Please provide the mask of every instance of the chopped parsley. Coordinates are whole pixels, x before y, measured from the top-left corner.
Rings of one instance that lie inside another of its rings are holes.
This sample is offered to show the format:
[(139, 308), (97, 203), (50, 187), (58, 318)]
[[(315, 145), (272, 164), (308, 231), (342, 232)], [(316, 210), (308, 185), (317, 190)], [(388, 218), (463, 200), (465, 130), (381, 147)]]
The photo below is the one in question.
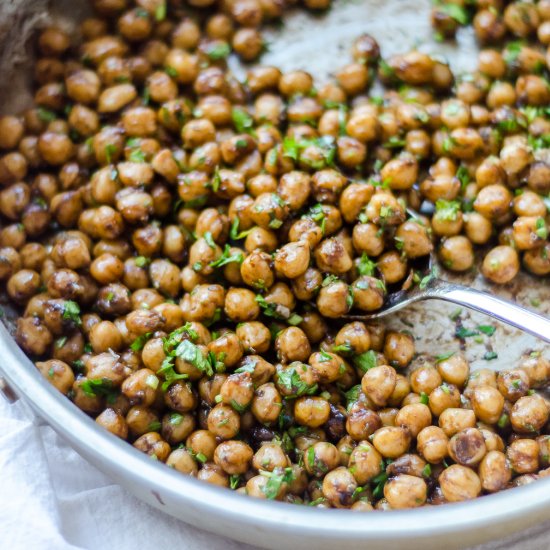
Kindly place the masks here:
[(375, 487), (374, 488), (372, 493), (374, 498), (378, 500), (382, 498), (384, 494), (384, 487), (389, 477), (387, 473), (384, 471), (378, 475), (371, 480), (371, 484)]
[(157, 6), (155, 12), (155, 18), (157, 22), (161, 22), (162, 21), (166, 18), (167, 12), (167, 7), (165, 2), (163, 2), (163, 3)]
[(203, 237), (206, 242), (210, 248), (214, 249), (216, 248), (216, 244), (211, 233), (211, 232), (208, 231), (204, 233)]
[(419, 284), (419, 288), (421, 289), (425, 289), (432, 281), (436, 279), (438, 275), (438, 271), (436, 266), (433, 266), (429, 274), (425, 276), (420, 280)]
[(361, 385), (359, 384), (352, 387), (352, 388), (345, 392), (346, 404), (346, 408), (349, 412), (349, 410), (354, 403), (358, 400), (361, 392)]
[(64, 305), (62, 318), (65, 320), (69, 320), (73, 321), (76, 325), (80, 326), (82, 323), (80, 316), (80, 309), (79, 304), (73, 301), (66, 301)]
[(87, 379), (80, 384), (80, 387), (86, 396), (91, 397), (97, 397), (102, 396), (106, 397), (107, 401), (112, 404), (118, 395), (118, 391), (114, 388), (111, 380), (106, 378), (102, 379)]
[(438, 4), (438, 8), (461, 25), (467, 25), (469, 21), (469, 15), (465, 8), (456, 4), (452, 3), (441, 3), (443, 4)]
[(177, 347), (175, 350), (175, 356), (181, 358), (182, 360), (191, 364), (196, 368), (209, 376), (214, 375), (212, 365), (205, 356), (204, 357), (199, 347), (189, 340), (183, 340)]
[(226, 244), (223, 252), (221, 256), (216, 260), (210, 262), (209, 266), (211, 267), (218, 268), (226, 265), (230, 263), (235, 263), (242, 264), (244, 260), (244, 256), (242, 252), (236, 252), (231, 255), (231, 247)]
[(209, 49), (206, 53), (211, 60), (215, 61), (227, 58), (231, 52), (231, 49), (228, 43), (224, 42), (219, 42)]
[(210, 186), (215, 193), (219, 190), (221, 183), (221, 177), (219, 171), (219, 166), (216, 166), (214, 172)]
[(405, 147), (406, 144), (406, 140), (397, 136), (391, 136), (382, 146), (382, 147), (392, 149), (401, 148)]
[(230, 476), (229, 480), (230, 488), (233, 490), (237, 489), (241, 481), (241, 476), (237, 474), (234, 474)]
[(358, 273), (362, 276), (372, 276), (376, 268), (376, 263), (369, 259), (368, 255), (363, 252), (361, 257), (357, 266)]
[(484, 354), (483, 359), (487, 361), (493, 360), (498, 358), (498, 354), (496, 352), (492, 351), (488, 351)]
[(465, 339), (465, 338), (479, 335), (478, 331), (472, 329), (468, 329), (464, 327), (458, 327), (455, 332), (455, 336), (460, 339)]
[(455, 352), (449, 352), (447, 353), (441, 354), (436, 356), (435, 359), (436, 359), (436, 363), (440, 363), (448, 359), (454, 355), (455, 355)]
[(129, 157), (129, 161), (137, 163), (143, 163), (146, 161), (146, 157), (144, 152), (140, 149), (138, 148), (134, 148), (130, 153)]
[(43, 122), (49, 123), (57, 119), (57, 117), (56, 113), (50, 110), (46, 109), (42, 107), (39, 107), (36, 109), (38, 118)]
[(323, 208), (322, 204), (318, 203), (310, 208), (308, 212), (302, 217), (311, 219), (317, 223), (320, 227), (323, 235), (325, 234), (326, 226), (326, 217)]
[(302, 396), (303, 395), (311, 395), (315, 393), (318, 388), (317, 384), (309, 385), (301, 379), (295, 367), (289, 365), (289, 367), (278, 372), (276, 376), (279, 386), (285, 389), (293, 398)]
[(489, 325), (477, 325), (477, 330), (487, 335), (487, 336), (491, 336), (495, 333), (496, 329), (496, 327)]
[(441, 220), (448, 221), (456, 221), (459, 213), (461, 209), (461, 203), (458, 201), (449, 201), (442, 199), (438, 199), (436, 202), (436, 213), (437, 217)]
[(284, 483), (291, 483), (294, 479), (293, 468), (285, 468), (282, 472), (280, 468), (278, 468), (272, 472), (260, 470), (260, 475), (268, 478), (268, 481), (262, 489), (267, 499), (272, 500), (276, 499)]
[(138, 351), (142, 350), (145, 345), (152, 335), (152, 331), (147, 333), (139, 336), (134, 340), (130, 346), (130, 349), (137, 352)]
[(353, 357), (353, 362), (356, 367), (363, 373), (365, 373), (369, 370), (377, 366), (377, 356), (375, 351), (371, 350), (368, 351)]
[(115, 145), (109, 143), (109, 144), (106, 145), (104, 150), (105, 152), (106, 159), (108, 164), (111, 164), (113, 159), (113, 155), (117, 153), (117, 149)]
[(546, 225), (545, 219), (541, 217), (538, 217), (535, 223), (535, 233), (539, 238), (544, 240), (548, 238), (548, 229)]
[(240, 223), (239, 218), (235, 218), (232, 223), (230, 231), (230, 238), (233, 240), (239, 240), (244, 238), (253, 230), (251, 229), (240, 232), (239, 231), (239, 225)]
[[(283, 142), (283, 156), (290, 158), (297, 162), (301, 161), (317, 171), (325, 167), (333, 165), (336, 153), (336, 146), (333, 136), (324, 136), (314, 139), (304, 139), (297, 141), (294, 137), (286, 136)], [(301, 158), (302, 152), (310, 146), (314, 146), (320, 149), (323, 159), (314, 161)]]
[(232, 110), (232, 118), (233, 124), (235, 128), (238, 133), (252, 133), (254, 126), (254, 121), (248, 112), (241, 108), (235, 107)]
[(68, 337), (66, 336), (62, 336), (55, 341), (55, 345), (56, 349), (60, 349), (64, 346), (67, 341)]

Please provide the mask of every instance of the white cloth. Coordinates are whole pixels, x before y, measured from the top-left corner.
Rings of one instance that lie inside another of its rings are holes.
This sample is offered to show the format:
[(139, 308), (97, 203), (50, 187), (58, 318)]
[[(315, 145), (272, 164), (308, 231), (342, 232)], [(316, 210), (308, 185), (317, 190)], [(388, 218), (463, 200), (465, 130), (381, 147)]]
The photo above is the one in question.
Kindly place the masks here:
[[(40, 426), (21, 401), (10, 406), (0, 395), (0, 550), (134, 550), (138, 548), (180, 548), (186, 550), (253, 550), (253, 547), (202, 531), (170, 517), (139, 501), (84, 460), (47, 426)], [(516, 548), (535, 550), (547, 550), (550, 546), (550, 524), (512, 537), (506, 541), (495, 542), (478, 547), (474, 550), (509, 550)]]
[(83, 459), (48, 427), (39, 425), (21, 401), (9, 406), (0, 394), (0, 550), (134, 550), (138, 548), (178, 548), (188, 550), (234, 550), (252, 547), (210, 534), (185, 524), (139, 501)]

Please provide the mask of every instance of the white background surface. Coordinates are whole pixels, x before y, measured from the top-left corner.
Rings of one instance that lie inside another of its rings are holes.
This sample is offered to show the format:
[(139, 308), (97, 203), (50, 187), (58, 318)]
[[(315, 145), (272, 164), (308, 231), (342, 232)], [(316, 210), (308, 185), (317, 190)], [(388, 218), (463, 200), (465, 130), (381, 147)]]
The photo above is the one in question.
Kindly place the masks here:
[[(140, 502), (84, 460), (48, 427), (38, 424), (22, 403), (10, 405), (0, 396), (0, 550), (134, 550), (138, 549), (217, 550), (253, 550), (253, 547), (210, 534), (182, 523)], [(476, 547), (476, 550), (508, 550), (515, 549), (546, 550), (550, 548), (550, 523), (512, 537), (507, 540)]]

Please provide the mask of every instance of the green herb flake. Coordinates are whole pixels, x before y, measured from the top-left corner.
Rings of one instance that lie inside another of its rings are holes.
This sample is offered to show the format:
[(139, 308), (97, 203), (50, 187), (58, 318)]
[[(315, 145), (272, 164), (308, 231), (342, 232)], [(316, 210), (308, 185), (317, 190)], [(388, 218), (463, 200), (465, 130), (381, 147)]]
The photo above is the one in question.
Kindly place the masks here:
[(376, 263), (371, 260), (370, 259), (367, 254), (363, 252), (358, 264), (357, 265), (357, 269), (360, 276), (372, 276), (376, 268)]
[(216, 249), (216, 244), (214, 240), (211, 232), (208, 231), (204, 233), (203, 237), (206, 242), (210, 248), (215, 249)]
[(457, 308), (449, 315), (449, 319), (453, 321), (455, 321), (459, 318), (463, 311), (463, 309), (461, 308)]
[(458, 217), (458, 214), (461, 210), (461, 203), (458, 201), (449, 201), (442, 199), (438, 199), (436, 202), (436, 215), (440, 220), (447, 221), (456, 221)]
[(491, 336), (495, 333), (496, 329), (496, 327), (489, 325), (480, 325), (476, 326), (477, 330), (487, 335), (487, 336)]
[(469, 15), (465, 8), (456, 4), (450, 3), (445, 3), (437, 6), (450, 17), (455, 20), (461, 25), (467, 25), (469, 21)]
[(237, 412), (240, 414), (244, 414), (246, 412), (247, 408), (247, 406), (240, 405), (238, 402), (233, 399), (230, 402), (231, 407)]
[(111, 164), (113, 159), (113, 155), (117, 153), (117, 147), (113, 144), (107, 144), (104, 149), (107, 164)]
[(232, 119), (235, 130), (239, 133), (252, 133), (254, 126), (254, 121), (251, 115), (246, 111), (243, 108), (235, 107), (232, 110)]
[(283, 225), (283, 221), (280, 220), (276, 218), (273, 218), (268, 224), (270, 228), (274, 229), (278, 229)]
[(375, 350), (370, 350), (354, 357), (353, 358), (353, 362), (356, 367), (363, 373), (365, 373), (369, 370), (377, 366), (377, 356)]
[(429, 397), (428, 396), (425, 392), (421, 392), (420, 395), (420, 403), (425, 404), (423, 405), (428, 405), (429, 401)]
[(292, 468), (286, 468), (281, 472), (279, 468), (271, 472), (260, 470), (260, 475), (268, 478), (267, 482), (262, 489), (267, 499), (272, 500), (277, 498), (284, 483), (290, 483), (293, 481), (294, 477)]
[(166, 19), (167, 11), (167, 7), (165, 2), (164, 2), (157, 6), (157, 7), (155, 11), (155, 18), (157, 22), (160, 22), (165, 20)]
[(391, 136), (382, 146), (382, 147), (390, 149), (394, 149), (401, 148), (405, 147), (406, 143), (406, 140), (397, 136)]
[(293, 312), (287, 320), (288, 325), (296, 326), (302, 323), (303, 321), (303, 317)]
[(203, 355), (200, 348), (195, 344), (189, 340), (183, 340), (177, 347), (175, 350), (175, 356), (180, 358), (184, 361), (189, 363), (202, 372), (210, 376), (214, 374), (211, 363)]
[(195, 456), (196, 460), (204, 464), (204, 462), (205, 464), (208, 460), (207, 456), (200, 452), (198, 453), (196, 453)]
[(237, 489), (241, 481), (241, 476), (237, 474), (234, 474), (230, 476), (229, 480), (230, 488), (233, 490)]
[(278, 372), (276, 376), (278, 385), (283, 388), (293, 397), (299, 397), (303, 395), (311, 395), (315, 393), (318, 388), (317, 384), (309, 385), (301, 379), (295, 367), (292, 366)]
[(239, 231), (239, 227), (240, 223), (239, 218), (235, 218), (232, 223), (230, 231), (230, 238), (233, 240), (239, 240), (244, 238), (248, 236), (252, 230), (254, 228), (240, 232)]
[(80, 316), (80, 309), (79, 304), (73, 301), (66, 301), (64, 305), (62, 318), (65, 320), (70, 320), (76, 324), (76, 325), (80, 326), (82, 323)]
[(262, 312), (265, 316), (272, 317), (278, 319), (284, 319), (284, 317), (279, 313), (278, 308), (278, 304), (273, 302), (267, 302), (264, 297), (260, 295), (256, 295), (255, 301), (256, 301), (262, 310)]
[(146, 157), (144, 152), (140, 149), (138, 148), (134, 148), (130, 153), (128, 157), (128, 158), (130, 162), (139, 163), (143, 163), (146, 161)]
[(548, 237), (548, 229), (544, 218), (540, 217), (536, 219), (535, 226), (535, 234), (541, 239), (546, 240)]
[(438, 270), (436, 266), (433, 266), (429, 274), (425, 276), (420, 280), (419, 287), (420, 289), (424, 289), (433, 281), (437, 279), (438, 274)]
[(231, 48), (228, 43), (224, 42), (219, 42), (207, 51), (207, 55), (211, 60), (215, 61), (225, 59), (228, 57), (231, 52)]
[(488, 351), (484, 354), (483, 359), (487, 361), (493, 360), (498, 358), (498, 354), (496, 352), (492, 351)]
[(38, 107), (36, 110), (38, 118), (43, 122), (48, 123), (53, 121), (57, 119), (57, 117), (56, 113), (50, 110), (46, 109), (42, 107)]
[(497, 426), (502, 429), (506, 428), (508, 426), (509, 422), (509, 416), (505, 413), (503, 414), (502, 414), (497, 423)]
[(131, 350), (136, 352), (141, 351), (147, 342), (152, 336), (153, 332), (149, 332), (139, 336), (134, 340), (130, 346)]
[(117, 390), (113, 388), (112, 380), (105, 378), (101, 379), (85, 379), (80, 385), (80, 387), (86, 396), (91, 397), (103, 396), (112, 402), (118, 394)]
[(151, 422), (147, 428), (147, 431), (152, 432), (156, 432), (160, 430), (162, 425), (160, 421), (156, 420), (156, 421)]
[(184, 418), (182, 414), (176, 413), (171, 413), (168, 418), (168, 422), (173, 426), (177, 426), (181, 424), (182, 423)]
[(139, 256), (134, 259), (134, 261), (136, 266), (142, 268), (146, 267), (150, 262), (150, 259), (145, 257), (146, 256)]
[(455, 336), (460, 339), (464, 339), (470, 337), (479, 335), (479, 332), (475, 330), (464, 328), (466, 327), (459, 327), (455, 332)]
[(352, 388), (345, 392), (346, 403), (346, 407), (348, 411), (353, 404), (354, 403), (358, 400), (361, 392), (361, 385), (359, 384), (352, 387)]
[(56, 349), (60, 349), (64, 346), (67, 341), (68, 337), (66, 336), (62, 336), (55, 341), (55, 347)]
[(436, 356), (435, 359), (436, 359), (436, 363), (440, 363), (446, 360), (455, 355), (455, 352), (450, 352), (442, 354)]
[(218, 268), (226, 265), (231, 263), (235, 263), (242, 264), (244, 260), (244, 256), (242, 252), (236, 252), (231, 255), (231, 247), (226, 244), (223, 252), (221, 256), (216, 260), (210, 262), (209, 266), (214, 268)]

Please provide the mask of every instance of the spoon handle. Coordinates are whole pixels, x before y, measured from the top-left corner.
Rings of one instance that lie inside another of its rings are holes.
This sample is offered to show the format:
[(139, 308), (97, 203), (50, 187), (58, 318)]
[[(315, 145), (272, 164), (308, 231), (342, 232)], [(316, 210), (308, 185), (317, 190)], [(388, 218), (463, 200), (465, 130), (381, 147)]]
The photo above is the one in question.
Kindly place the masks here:
[(430, 287), (423, 297), (438, 299), (458, 304), (488, 315), (550, 343), (550, 319), (546, 318), (523, 307), (490, 294), (460, 285), (437, 280)]

